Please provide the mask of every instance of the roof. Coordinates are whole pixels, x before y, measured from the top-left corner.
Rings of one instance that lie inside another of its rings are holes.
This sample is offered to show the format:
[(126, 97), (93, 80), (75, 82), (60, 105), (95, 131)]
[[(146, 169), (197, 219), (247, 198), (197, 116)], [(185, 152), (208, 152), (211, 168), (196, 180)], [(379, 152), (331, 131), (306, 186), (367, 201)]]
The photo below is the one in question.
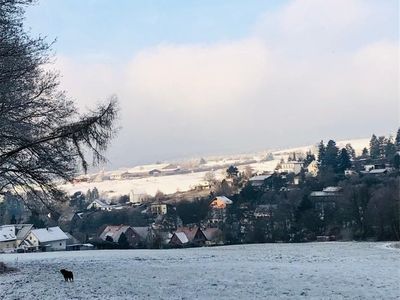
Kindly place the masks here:
[(193, 241), (196, 234), (199, 229), (198, 227), (188, 228), (190, 227), (178, 227), (175, 233), (184, 233), (188, 239), (189, 241)]
[(207, 229), (203, 229), (202, 231), (208, 241), (211, 241), (221, 236), (222, 235), (222, 231), (220, 229), (216, 228), (205, 228)]
[(218, 200), (224, 202), (226, 204), (231, 204), (234, 202), (225, 196), (218, 196), (214, 198), (214, 200)]
[(175, 232), (175, 236), (179, 239), (182, 244), (185, 244), (189, 242), (189, 240), (184, 232)]
[(249, 179), (251, 181), (263, 181), (268, 178), (272, 176), (270, 175), (257, 175), (259, 176), (254, 176)]
[(132, 227), (132, 228), (140, 238), (146, 239), (148, 235), (149, 231), (149, 227)]
[(108, 236), (112, 238), (114, 242), (118, 242), (119, 239), (122, 233), (126, 233), (126, 231), (131, 227), (126, 225), (121, 225), (113, 226), (109, 225), (111, 226), (107, 226), (100, 235), (100, 238), (104, 240), (106, 240), (106, 239)]
[(67, 240), (68, 236), (57, 226), (56, 227), (44, 228), (31, 230), (31, 232), (41, 243), (62, 240)]
[(330, 186), (323, 189), (324, 192), (332, 193), (336, 193), (341, 191), (343, 189), (340, 187)]
[(16, 235), (18, 240), (24, 240), (29, 233), (32, 229), (33, 228), (33, 224), (19, 224), (15, 226), (17, 232)]
[(0, 226), (0, 242), (5, 242), (9, 241), (16, 240), (15, 230), (15, 226), (13, 225), (3, 225), (5, 226)]
[(382, 174), (388, 171), (387, 170), (386, 168), (384, 169), (374, 169), (369, 171), (369, 174)]

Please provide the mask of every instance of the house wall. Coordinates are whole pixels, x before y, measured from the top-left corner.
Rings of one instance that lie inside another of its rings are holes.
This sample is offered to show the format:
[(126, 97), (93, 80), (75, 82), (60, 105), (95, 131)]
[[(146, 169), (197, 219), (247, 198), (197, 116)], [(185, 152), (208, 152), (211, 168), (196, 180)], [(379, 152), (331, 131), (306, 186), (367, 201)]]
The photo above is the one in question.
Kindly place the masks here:
[(17, 245), (17, 241), (15, 240), (9, 240), (11, 241), (6, 241), (0, 242), (0, 251), (5, 250), (7, 250), (16, 249)]
[(49, 245), (51, 246), (45, 248), (47, 249), (45, 250), (50, 251), (61, 251), (66, 250), (66, 240), (60, 240), (58, 241), (53, 241), (44, 243), (42, 244)]
[(39, 242), (35, 235), (31, 232), (30, 232), (27, 237), (26, 240), (28, 240), (33, 246), (37, 247), (39, 246)]

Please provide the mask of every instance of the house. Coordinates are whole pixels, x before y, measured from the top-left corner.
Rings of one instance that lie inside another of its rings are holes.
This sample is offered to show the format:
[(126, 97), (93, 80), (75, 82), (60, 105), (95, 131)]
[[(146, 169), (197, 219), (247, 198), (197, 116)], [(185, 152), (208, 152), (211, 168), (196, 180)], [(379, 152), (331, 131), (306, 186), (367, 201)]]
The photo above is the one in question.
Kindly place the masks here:
[(328, 208), (335, 208), (336, 204), (336, 200), (341, 196), (342, 187), (338, 187), (330, 186), (332, 187), (327, 187), (325, 188), (321, 191), (315, 191), (311, 192), (310, 196), (313, 200), (315, 204), (316, 209), (320, 210), (323, 214), (325, 209)]
[(36, 251), (34, 250), (49, 251), (55, 251), (66, 250), (66, 243), (69, 238), (58, 226), (54, 227), (44, 228), (39, 229), (35, 229), (31, 230), (21, 245), (26, 250), (31, 250)]
[[(130, 247), (135, 248), (140, 246), (144, 243), (148, 233), (148, 227), (138, 227), (134, 228), (126, 225), (119, 225), (115, 226), (109, 225), (103, 231), (100, 235), (99, 238), (104, 241), (114, 242), (115, 243), (119, 243), (121, 235), (124, 234), (128, 243)], [(146, 229), (146, 234), (145, 232)]]
[(223, 245), (224, 243), (224, 235), (222, 231), (218, 228), (204, 228), (206, 229), (202, 229), (202, 231), (206, 238), (206, 240), (205, 244), (209, 246), (218, 245)]
[(289, 161), (291, 162), (281, 163), (279, 170), (280, 173), (294, 173), (295, 175), (300, 173), (302, 169), (304, 163), (295, 161)]
[(168, 210), (172, 208), (173, 207), (169, 205), (164, 203), (154, 203), (156, 204), (151, 204), (150, 208), (150, 212), (153, 214), (160, 215), (164, 215), (168, 213)]
[(207, 239), (203, 232), (199, 227), (195, 226), (196, 227), (180, 227), (174, 232), (177, 233), (184, 233), (187, 238), (189, 242), (188, 243), (193, 246), (200, 246), (204, 245)]
[(15, 250), (17, 247), (17, 239), (15, 231), (15, 226), (13, 225), (2, 225), (4, 226), (0, 226), (0, 252), (6, 252)]
[(224, 196), (219, 196), (214, 198), (210, 205), (210, 209), (208, 219), (210, 224), (216, 224), (220, 223), (225, 222), (227, 213), (227, 206), (232, 204), (234, 202), (228, 198)]
[(172, 236), (168, 244), (172, 247), (184, 247), (189, 245), (189, 240), (184, 232), (175, 232)]
[(316, 177), (318, 175), (319, 169), (319, 165), (317, 161), (315, 160), (314, 160), (307, 166), (307, 170), (308, 174), (314, 177)]
[(216, 196), (212, 201), (210, 205), (211, 208), (216, 209), (224, 209), (229, 205), (233, 203), (230, 199), (224, 196)]
[(151, 238), (152, 233), (151, 231), (151, 227), (131, 227), (136, 234), (137, 236), (137, 241), (136, 246), (142, 245), (144, 246)]
[(149, 199), (149, 195), (146, 192), (142, 191), (135, 191), (131, 190), (129, 196), (129, 202), (134, 205), (139, 205), (144, 203), (145, 202)]
[(68, 239), (66, 243), (66, 250), (69, 251), (92, 250), (94, 247), (95, 246), (89, 243), (82, 243), (69, 233), (67, 232), (64, 233), (68, 236)]
[(257, 175), (259, 176), (254, 176), (249, 179), (249, 181), (252, 187), (258, 188), (263, 186), (266, 180), (272, 176), (270, 175)]
[(27, 236), (33, 227), (33, 224), (14, 224), (12, 225), (6, 225), (0, 226), (0, 251), (13, 251), (18, 248)]
[(125, 207), (119, 204), (110, 204), (110, 202), (104, 199), (95, 199), (94, 201), (90, 203), (87, 207), (87, 211), (88, 210), (94, 209), (97, 210), (109, 211), (122, 209)]

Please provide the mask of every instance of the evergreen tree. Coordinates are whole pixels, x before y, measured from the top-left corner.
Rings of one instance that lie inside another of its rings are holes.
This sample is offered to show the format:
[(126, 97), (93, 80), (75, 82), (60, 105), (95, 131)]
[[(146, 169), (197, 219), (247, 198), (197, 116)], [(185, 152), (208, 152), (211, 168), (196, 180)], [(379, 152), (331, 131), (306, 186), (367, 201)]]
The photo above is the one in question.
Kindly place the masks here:
[(394, 143), (393, 143), (391, 138), (387, 139), (384, 151), (385, 158), (390, 159), (388, 160), (392, 160), (396, 153), (396, 147)]
[(365, 146), (365, 148), (363, 148), (361, 156), (361, 158), (367, 158), (369, 155), (368, 150)]
[(10, 221), (10, 224), (16, 224), (17, 223), (15, 215), (13, 214)]
[(370, 141), (369, 145), (370, 149), (369, 148), (370, 157), (373, 159), (379, 158), (380, 152), (380, 148), (378, 139), (375, 134), (373, 134)]
[(356, 158), (356, 154), (354, 149), (350, 143), (349, 143), (345, 145), (345, 148), (347, 152), (351, 159), (355, 159)]
[(99, 199), (100, 195), (99, 197), (99, 192), (97, 188), (95, 187), (94, 187), (91, 193), (93, 200)]
[(379, 153), (379, 158), (385, 157), (385, 150), (387, 142), (387, 138), (386, 140), (385, 136), (380, 136), (379, 138), (378, 136)]
[(228, 177), (235, 177), (237, 176), (239, 171), (238, 168), (232, 165), (226, 170)]
[(339, 150), (337, 146), (336, 147), (336, 142), (333, 140), (329, 140), (326, 147), (325, 154), (325, 159), (322, 160), (321, 165), (326, 167), (330, 167), (334, 170), (337, 170), (338, 166), (338, 152)]
[(395, 137), (395, 142), (396, 150), (399, 151), (400, 151), (400, 127), (397, 131), (396, 138)]
[(350, 156), (345, 148), (342, 148), (339, 155), (338, 160), (338, 169), (340, 172), (344, 172), (345, 170), (350, 168), (352, 164), (351, 163)]
[(321, 139), (321, 141), (318, 146), (318, 162), (322, 163), (322, 162), (324, 159), (326, 149), (323, 141)]

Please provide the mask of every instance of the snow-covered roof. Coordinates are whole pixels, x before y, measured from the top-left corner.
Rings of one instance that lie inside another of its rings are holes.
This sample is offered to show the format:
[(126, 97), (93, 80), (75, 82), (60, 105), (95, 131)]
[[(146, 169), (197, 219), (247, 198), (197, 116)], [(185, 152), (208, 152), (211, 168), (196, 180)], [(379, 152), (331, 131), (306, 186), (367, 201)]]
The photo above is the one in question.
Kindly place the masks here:
[(16, 235), (18, 240), (22, 240), (26, 238), (26, 237), (29, 233), (33, 227), (33, 224), (19, 224), (15, 226), (16, 228), (17, 233)]
[(324, 192), (333, 193), (339, 192), (343, 189), (340, 187), (330, 186), (323, 189)]
[(16, 240), (15, 230), (15, 226), (13, 225), (3, 225), (5, 226), (0, 226), (0, 242), (5, 242), (9, 241)]
[(234, 202), (225, 196), (218, 196), (213, 200), (218, 200), (224, 202), (226, 204), (231, 204)]
[(383, 169), (374, 169), (369, 171), (369, 174), (382, 174), (388, 171), (387, 170), (386, 168)]
[(67, 240), (68, 236), (57, 226), (55, 227), (36, 229), (32, 230), (31, 232), (41, 243), (46, 242), (62, 240)]
[(104, 240), (106, 240), (107, 237), (111, 237), (112, 238), (114, 242), (118, 242), (119, 239), (123, 232), (125, 235), (126, 231), (130, 228), (130, 226), (124, 225), (118, 225), (114, 226), (112, 225), (108, 225), (100, 235), (100, 238)]
[(182, 244), (185, 244), (189, 242), (189, 241), (185, 233), (183, 232), (175, 232), (175, 234)]

